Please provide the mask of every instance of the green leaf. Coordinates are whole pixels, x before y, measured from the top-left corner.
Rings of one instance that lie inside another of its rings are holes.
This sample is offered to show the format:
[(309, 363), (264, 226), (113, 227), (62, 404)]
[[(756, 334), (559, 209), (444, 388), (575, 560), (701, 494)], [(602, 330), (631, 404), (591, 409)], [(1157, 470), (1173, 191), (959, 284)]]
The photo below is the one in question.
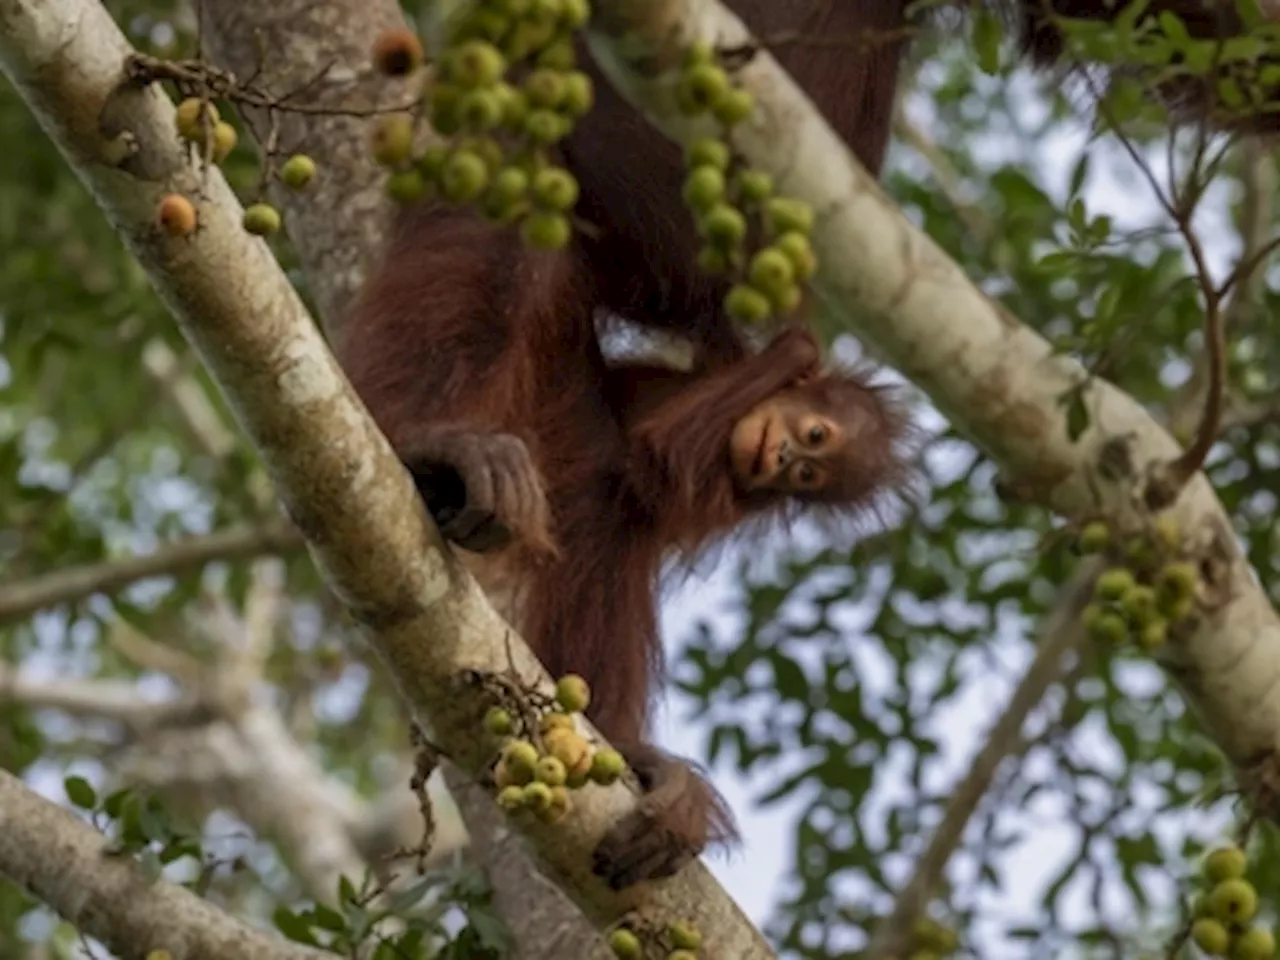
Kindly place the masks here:
[(1246, 103), (1244, 94), (1235, 78), (1230, 76), (1225, 76), (1219, 79), (1217, 86), (1218, 96), (1226, 107), (1233, 109), (1238, 109)]
[(1067, 223), (1072, 233), (1077, 237), (1082, 235), (1086, 230), (1088, 221), (1088, 211), (1083, 199), (1078, 197), (1071, 201), (1067, 209)]
[(1065, 275), (1075, 271), (1079, 265), (1082, 256), (1075, 251), (1057, 251), (1041, 257), (1035, 264), (1037, 271), (1047, 274)]
[(158, 855), (161, 863), (167, 864), (188, 856), (200, 860), (202, 853), (202, 849), (198, 840), (188, 837), (174, 837), (169, 840), (160, 851)]
[(979, 69), (989, 75), (997, 75), (1000, 65), (1000, 46), (1002, 38), (1002, 29), (998, 17), (983, 8), (974, 18), (973, 35), (973, 43)]
[(357, 893), (351, 880), (345, 874), (339, 877), (338, 888), (338, 898), (340, 905), (348, 902), (355, 901), (357, 897)]
[(1115, 317), (1124, 290), (1116, 283), (1103, 290), (1100, 296), (1094, 313), (1095, 321), (1100, 325), (1108, 325)]
[(352, 940), (357, 943), (366, 936), (373, 924), (373, 920), (368, 909), (352, 900), (346, 900), (340, 905), (345, 922), (345, 929)]
[(143, 804), (136, 794), (131, 794), (123, 800), (119, 818), (121, 845), (122, 849), (128, 851), (141, 849), (147, 844), (148, 839), (141, 825), (141, 813)]
[(320, 945), (307, 921), (284, 906), (278, 906), (272, 914), (273, 922), (278, 930), (289, 940), (307, 945), (319, 947)]
[(139, 825), (144, 836), (150, 841), (167, 842), (173, 834), (169, 821), (168, 814), (159, 798), (152, 796), (142, 805), (139, 816)]
[(1082, 389), (1073, 389), (1066, 400), (1066, 420), (1067, 434), (1070, 441), (1074, 443), (1088, 430), (1091, 420), (1089, 412), (1085, 404)]
[(422, 929), (414, 928), (404, 932), (394, 943), (394, 955), (398, 958), (418, 956), (422, 949), (425, 939), (425, 933)]
[(429, 874), (404, 889), (396, 891), (388, 897), (385, 907), (388, 913), (397, 916), (414, 908), (431, 889), (440, 886), (441, 882), (440, 878)]
[(106, 797), (102, 804), (102, 811), (110, 818), (114, 820), (119, 818), (126, 802), (133, 792), (133, 788), (126, 788), (115, 791)]
[(1239, 17), (1246, 31), (1250, 31), (1266, 23), (1267, 19), (1258, 0), (1233, 0), (1235, 11)]
[(333, 932), (340, 933), (347, 931), (347, 925), (343, 916), (331, 908), (322, 904), (315, 904), (308, 913), (311, 924), (316, 927)]
[(1068, 196), (1074, 198), (1079, 194), (1088, 176), (1090, 160), (1089, 152), (1083, 152), (1073, 168), (1069, 185)]
[(1181, 52), (1184, 58), (1182, 65), (1185, 71), (1197, 76), (1207, 75), (1215, 66), (1218, 56), (1218, 47), (1216, 42), (1202, 42), (1184, 44)]
[(64, 781), (64, 790), (70, 802), (77, 807), (88, 810), (94, 809), (97, 802), (97, 796), (94, 789), (85, 778), (78, 776), (69, 776)]
[(496, 952), (507, 950), (513, 941), (508, 927), (497, 915), (483, 909), (473, 908), (468, 917), (470, 928), (474, 931), (482, 948), (486, 948)]
[(1088, 225), (1084, 239), (1088, 246), (1095, 248), (1103, 245), (1111, 238), (1112, 230), (1112, 221), (1110, 217), (1104, 214), (1093, 218)]
[(1158, 21), (1161, 29), (1165, 35), (1175, 47), (1184, 48), (1191, 43), (1191, 39), (1181, 18), (1168, 9), (1160, 11), (1158, 15)]
[(1132, 32), (1138, 22), (1149, 6), (1150, 0), (1133, 0), (1133, 2), (1126, 4), (1115, 19), (1115, 29), (1123, 35)]

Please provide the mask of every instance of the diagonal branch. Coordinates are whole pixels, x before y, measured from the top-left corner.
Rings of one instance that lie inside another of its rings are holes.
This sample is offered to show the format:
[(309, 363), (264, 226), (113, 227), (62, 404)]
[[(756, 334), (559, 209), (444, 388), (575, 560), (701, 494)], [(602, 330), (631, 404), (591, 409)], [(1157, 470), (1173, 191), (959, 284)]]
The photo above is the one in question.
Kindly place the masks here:
[[(319, 321), (331, 338), (341, 334), (343, 308), (362, 281), (360, 266), (379, 250), (391, 217), (382, 171), (364, 145), (369, 132), (368, 124), (349, 117), (297, 116), (237, 105), (237, 111), (261, 151), (303, 146), (324, 173), (303, 193), (272, 186), (269, 195), (280, 209)], [(398, 0), (276, 0), (269, 6), (233, 0), (202, 0), (200, 40), (203, 51), (217, 66), (240, 76), (255, 75), (255, 85), (275, 97), (299, 103), (299, 94), (318, 105), (335, 97), (322, 87), (331, 77), (355, 77), (371, 103), (403, 102), (418, 78), (402, 84), (367, 75), (368, 51), (384, 30), (405, 27)], [(427, 782), (435, 810), (434, 857), (465, 840), (467, 858), (484, 868), (490, 877), (496, 914), (520, 933), (507, 960), (536, 960), (561, 953), (570, 944), (579, 960), (599, 960), (610, 952), (575, 906), (538, 871), (518, 834), (510, 830), (503, 812), (485, 804), (484, 788), (473, 785), (451, 797), (450, 792), (466, 786), (467, 775), (450, 767)], [(690, 366), (689, 345), (683, 339), (616, 336), (612, 339), (662, 353), (661, 362), (683, 370)], [(387, 795), (414, 802), (413, 836), (391, 846), (409, 847), (417, 843), (422, 821), (411, 791), (399, 790)], [(257, 55), (260, 48), (273, 51), (267, 64)], [(308, 78), (324, 76), (321, 86), (307, 85)], [(340, 99), (349, 102), (355, 92), (344, 88)]]
[(907, 942), (914, 923), (938, 889), (948, 862), (963, 838), (964, 831), (990, 787), (1002, 762), (1021, 755), (1031, 743), (1022, 737), (1022, 727), (1052, 686), (1063, 677), (1066, 657), (1079, 649), (1086, 638), (1079, 616), (1091, 595), (1096, 571), (1081, 572), (1060, 595), (1041, 632), (1035, 656), (1003, 712), (990, 729), (967, 774), (952, 790), (951, 798), (924, 852), (919, 856), (910, 880), (898, 893), (892, 911), (878, 924), (866, 953), (866, 960), (884, 960), (910, 948)]
[(962, 175), (936, 142), (930, 138), (926, 132), (907, 115), (903, 99), (899, 98), (895, 106), (893, 120), (893, 129), (895, 136), (912, 147), (928, 165), (940, 190), (957, 215), (964, 223), (970, 234), (979, 242), (988, 242), (993, 231), (991, 219), (978, 203), (965, 196), (966, 190)]
[(357, 884), (368, 867), (359, 845), (359, 832), (369, 826), (374, 811), (348, 784), (327, 774), (313, 753), (291, 736), (274, 706), (253, 704), (226, 719), (212, 709), (206, 723), (156, 727), (122, 752), (112, 766), (124, 783), (147, 783), (153, 790), (199, 798), (197, 806), (204, 813), (218, 807), (232, 810), (263, 840), (272, 843), (307, 895), (318, 903), (334, 904), (343, 875)]
[(0, 770), (0, 873), (38, 897), (83, 932), (102, 942), (124, 960), (143, 960), (151, 950), (167, 949), (187, 960), (332, 960), (332, 954), (290, 943), (239, 921), (180, 886), (163, 880), (150, 883), (133, 857), (106, 855), (107, 839), (69, 811), (37, 795), (10, 773)]
[(201, 385), (190, 374), (187, 366), (167, 344), (157, 338), (146, 345), (142, 353), (142, 369), (167, 393), (183, 424), (199, 447), (208, 455), (218, 460), (224, 459), (236, 449), (237, 437), (223, 422), (221, 417), (207, 398)]
[(286, 582), (284, 566), (278, 558), (262, 558), (254, 562), (251, 568), (249, 589), (244, 602), (242, 642), (227, 652), (235, 678), (233, 682), (245, 688), (261, 679), (265, 665), (271, 653), (276, 629), (284, 608)]
[(243, 526), (230, 528), (163, 547), (152, 554), (62, 570), (0, 587), (0, 625), (22, 619), (44, 608), (82, 600), (94, 594), (118, 591), (136, 582), (153, 577), (181, 575), (214, 562), (237, 560), (262, 554), (297, 550), (302, 544), (302, 538), (292, 527), (282, 522), (274, 522), (261, 526)]

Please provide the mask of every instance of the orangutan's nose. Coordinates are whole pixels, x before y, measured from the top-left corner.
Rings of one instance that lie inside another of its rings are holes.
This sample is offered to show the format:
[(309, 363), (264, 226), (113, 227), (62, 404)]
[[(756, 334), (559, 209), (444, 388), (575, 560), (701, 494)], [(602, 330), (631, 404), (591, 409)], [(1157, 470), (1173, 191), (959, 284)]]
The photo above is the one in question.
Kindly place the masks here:
[(790, 461), (791, 457), (791, 449), (788, 441), (784, 439), (779, 445), (777, 457), (777, 467), (780, 470), (786, 467)]

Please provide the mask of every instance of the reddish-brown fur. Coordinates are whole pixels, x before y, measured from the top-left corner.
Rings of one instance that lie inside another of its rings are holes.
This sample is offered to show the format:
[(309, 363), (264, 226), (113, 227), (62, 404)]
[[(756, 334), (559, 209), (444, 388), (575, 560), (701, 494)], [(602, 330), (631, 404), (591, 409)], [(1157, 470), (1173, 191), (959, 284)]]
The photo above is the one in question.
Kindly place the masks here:
[[(729, 819), (712, 790), (686, 770), (674, 767), (642, 743), (649, 692), (661, 658), (654, 595), (662, 564), (672, 550), (688, 556), (747, 517), (779, 505), (777, 498), (748, 498), (736, 492), (725, 460), (732, 425), (758, 403), (790, 387), (861, 431), (830, 501), (852, 507), (868, 504), (900, 467), (892, 449), (902, 423), (883, 394), (856, 375), (819, 374), (821, 354), (811, 335), (795, 329), (762, 350), (688, 374), (647, 366), (608, 367), (600, 351), (593, 319), (592, 282), (577, 256), (526, 252), (516, 236), (464, 211), (425, 205), (403, 215), (382, 268), (365, 292), (339, 351), (348, 375), (393, 445), (412, 466), (422, 438), (445, 423), (476, 434), (504, 432), (523, 439), (545, 483), (557, 553), (551, 555), (537, 537), (521, 539), (492, 558), (472, 558), (484, 584), (516, 594), (508, 599), (517, 627), (552, 673), (580, 672), (593, 686), (591, 717), (666, 798), (659, 814), (640, 816), (616, 835), (601, 872), (648, 875), (672, 870), (712, 839), (729, 836)], [(627, 867), (624, 837), (643, 837), (645, 851), (661, 836), (668, 858)]]
[[(420, 431), (445, 421), (476, 432), (506, 431), (525, 439), (550, 485), (559, 562), (541, 562), (532, 549), (526, 560), (545, 579), (551, 602), (535, 604), (532, 618), (556, 621), (555, 600), (574, 593), (565, 565), (579, 567), (594, 581), (589, 593), (603, 603), (597, 623), (578, 599), (569, 606), (584, 643), (621, 628), (617, 621), (633, 622), (646, 638), (652, 631), (645, 617), (618, 617), (634, 594), (649, 609), (653, 575), (668, 546), (692, 552), (709, 538), (734, 526), (745, 513), (722, 462), (732, 423), (757, 403), (816, 369), (821, 355), (810, 336), (794, 331), (763, 352), (696, 376), (643, 365), (608, 367), (600, 351), (584, 283), (576, 282), (569, 258), (527, 252), (516, 237), (463, 211), (427, 206), (405, 213), (377, 281), (369, 285), (339, 349), (348, 375), (396, 449), (413, 451)], [(607, 679), (593, 683), (599, 708), (619, 735), (639, 733), (641, 691), (626, 683), (613, 690)], [(826, 399), (879, 416), (880, 394), (860, 380), (829, 377), (813, 383)], [(644, 661), (625, 662), (635, 645), (614, 641), (606, 646), (611, 661), (638, 668)], [(543, 649), (551, 670), (565, 669), (553, 650)], [(617, 568), (640, 572), (635, 586)], [(547, 631), (524, 626), (532, 641)], [(876, 469), (891, 469), (890, 458)]]
[[(825, 506), (859, 509), (901, 476), (893, 445), (903, 425), (886, 398), (857, 375), (819, 372), (819, 350), (809, 335), (793, 330), (754, 356), (720, 308), (723, 287), (694, 269), (695, 230), (680, 197), (681, 155), (597, 76), (597, 105), (564, 145), (564, 158), (583, 187), (578, 213), (597, 228), (562, 254), (528, 252), (513, 232), (465, 211), (429, 204), (402, 213), (389, 250), (347, 325), (340, 353), (350, 379), (395, 447), (412, 467), (444, 425), (478, 436), (504, 432), (522, 440), (546, 492), (550, 524), (516, 522), (514, 543), (475, 564), (488, 588), (504, 593), (514, 622), (552, 673), (581, 672), (593, 686), (592, 718), (627, 754), (651, 791), (636, 814), (601, 845), (596, 868), (617, 886), (673, 872), (706, 844), (731, 835), (730, 819), (716, 794), (696, 775), (643, 744), (648, 698), (661, 656), (653, 598), (662, 563), (673, 551), (686, 557), (752, 515), (789, 504), (741, 495), (732, 485), (726, 447), (734, 423), (758, 402), (788, 388), (861, 430)], [(879, 171), (888, 135), (898, 63), (906, 42), (905, 0), (732, 0), (731, 5), (760, 37), (796, 28), (817, 36), (850, 38), (846, 45), (783, 45), (775, 53), (869, 169)], [(695, 344), (700, 365), (692, 375), (641, 366), (608, 366), (600, 351), (595, 324), (599, 311), (612, 311), (635, 323), (677, 330)], [(1019, 6), (1030, 50), (1041, 61), (1058, 54), (1059, 40), (1028, 1)], [(1074, 16), (1111, 16), (1103, 0), (1057, 0), (1057, 10)], [(1188, 0), (1152, 8), (1193, 9)]]

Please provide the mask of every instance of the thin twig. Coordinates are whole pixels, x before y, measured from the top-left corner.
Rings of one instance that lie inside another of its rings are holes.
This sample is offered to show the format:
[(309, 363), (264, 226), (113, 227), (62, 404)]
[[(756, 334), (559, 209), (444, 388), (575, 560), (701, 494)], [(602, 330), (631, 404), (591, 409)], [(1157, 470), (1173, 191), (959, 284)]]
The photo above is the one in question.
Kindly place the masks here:
[(437, 824), (433, 801), (428, 786), (430, 778), (438, 767), (443, 755), (439, 748), (431, 743), (425, 732), (419, 724), (414, 723), (411, 728), (411, 740), (414, 751), (414, 765), (409, 786), (416, 799), (423, 826), (419, 841), (414, 847), (402, 847), (388, 854), (385, 859), (392, 860), (413, 857), (418, 875), (425, 873), (430, 859), (437, 831)]
[(1172, 503), (1187, 481), (1201, 469), (1221, 430), (1225, 401), (1228, 362), (1223, 314), (1217, 293), (1206, 298), (1205, 334), (1209, 382), (1206, 389), (1203, 412), (1192, 443), (1176, 458), (1167, 464), (1149, 483), (1146, 494), (1147, 505), (1155, 511)]
[(878, 925), (865, 956), (869, 960), (884, 960), (903, 951), (914, 922), (921, 914), (942, 879), (945, 868), (1002, 762), (1014, 753), (1023, 742), (1021, 730), (1029, 714), (1041, 703), (1047, 691), (1062, 677), (1064, 655), (1080, 647), (1085, 636), (1079, 617), (1092, 592), (1093, 570), (1084, 570), (1068, 585), (1042, 631), (1035, 656), (1001, 716), (992, 727), (967, 776), (952, 790), (952, 797), (923, 854), (918, 859), (912, 877), (900, 891), (890, 914)]
[(245, 599), (243, 617), (244, 622), (243, 643), (234, 653), (234, 671), (237, 683), (246, 688), (261, 679), (263, 667), (272, 650), (276, 627), (284, 606), (286, 582), (284, 564), (277, 558), (259, 558), (252, 564), (250, 586)]
[[(1221, 285), (1214, 286), (1202, 246), (1190, 222), (1191, 211), (1187, 210), (1185, 221), (1178, 221), (1193, 260), (1205, 302), (1205, 366), (1208, 382), (1205, 391), (1203, 410), (1193, 439), (1184, 452), (1153, 477), (1146, 494), (1147, 503), (1153, 510), (1168, 505), (1191, 477), (1200, 470), (1223, 429), (1228, 393), (1228, 369), (1227, 330), (1230, 323), (1256, 294), (1256, 268), (1276, 247), (1278, 241), (1263, 242), (1262, 235), (1269, 223), (1261, 217), (1250, 216), (1241, 229), (1244, 250), (1238, 263)], [(1227, 309), (1222, 308), (1227, 296), (1237, 284), (1241, 284)], [(1257, 164), (1252, 162), (1246, 172), (1246, 181), (1257, 174)]]
[(199, 690), (207, 685), (208, 670), (202, 662), (184, 651), (157, 642), (121, 618), (116, 617), (110, 625), (106, 637), (108, 646), (137, 667), (166, 675), (190, 690)]
[(1170, 193), (1166, 196), (1152, 170), (1110, 111), (1103, 98), (1099, 97), (1099, 110), (1125, 150), (1148, 182), (1165, 213), (1172, 219), (1183, 239), (1195, 271), (1195, 276), (1204, 302), (1208, 381), (1203, 410), (1193, 441), (1182, 454), (1151, 474), (1145, 493), (1146, 506), (1153, 510), (1160, 510), (1172, 503), (1190, 478), (1200, 470), (1220, 431), (1225, 401), (1227, 373), (1227, 355), (1222, 306), (1222, 291), (1215, 282), (1203, 247), (1192, 223), (1196, 207), (1203, 194), (1197, 177), (1208, 141), (1202, 133), (1196, 144), (1193, 163), (1186, 177), (1186, 188), (1179, 191), (1170, 150)]
[(895, 135), (916, 150), (929, 166), (944, 196), (964, 222), (971, 234), (980, 242), (987, 240), (991, 233), (990, 219), (978, 205), (966, 199), (963, 194), (962, 175), (933, 140), (908, 118), (900, 98), (894, 112), (893, 126)]
[(211, 98), (222, 99), (240, 105), (310, 115), (360, 117), (372, 117), (390, 113), (410, 111), (420, 106), (420, 100), (392, 106), (358, 107), (327, 104), (293, 103), (284, 98), (267, 93), (252, 86), (253, 78), (242, 82), (230, 72), (197, 60), (175, 61), (135, 53), (126, 60), (126, 75), (136, 83), (149, 83), (161, 80), (173, 81), (181, 90), (201, 90)]
[(1266, 424), (1280, 423), (1280, 401), (1273, 401), (1241, 403), (1228, 409), (1224, 414), (1222, 424), (1223, 431), (1238, 428), (1251, 428)]
[[(1268, 152), (1252, 139), (1244, 142), (1240, 180), (1243, 192), (1239, 205), (1239, 232), (1243, 249), (1235, 266), (1219, 288), (1225, 305), (1224, 328), (1229, 334), (1245, 327), (1258, 302), (1261, 274), (1256, 268), (1275, 248), (1277, 241), (1266, 239), (1272, 222), (1272, 196), (1275, 190), (1275, 168)], [(1192, 373), (1169, 404), (1168, 422), (1176, 437), (1191, 436), (1194, 427), (1189, 418), (1199, 419), (1198, 408), (1203, 408), (1203, 398), (1208, 372), (1205, 353), (1195, 356)], [(1229, 393), (1220, 429), (1224, 431), (1239, 424), (1235, 418), (1237, 413)]]

